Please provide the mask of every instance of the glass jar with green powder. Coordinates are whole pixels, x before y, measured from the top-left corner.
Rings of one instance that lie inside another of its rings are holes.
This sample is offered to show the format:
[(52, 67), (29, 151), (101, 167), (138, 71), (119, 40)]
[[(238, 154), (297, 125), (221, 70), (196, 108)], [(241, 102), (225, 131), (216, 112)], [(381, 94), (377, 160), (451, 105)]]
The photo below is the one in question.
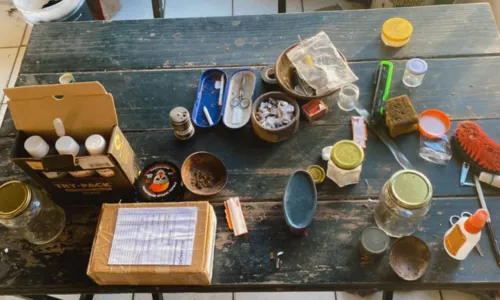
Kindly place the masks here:
[(395, 173), (384, 185), (379, 197), (379, 202), (375, 209), (375, 219), (378, 226), (390, 236), (398, 238), (404, 236), (410, 235), (414, 233), (422, 220), (430, 209), (432, 194), (432, 186), (427, 177), (418, 171), (410, 170), (402, 170)]

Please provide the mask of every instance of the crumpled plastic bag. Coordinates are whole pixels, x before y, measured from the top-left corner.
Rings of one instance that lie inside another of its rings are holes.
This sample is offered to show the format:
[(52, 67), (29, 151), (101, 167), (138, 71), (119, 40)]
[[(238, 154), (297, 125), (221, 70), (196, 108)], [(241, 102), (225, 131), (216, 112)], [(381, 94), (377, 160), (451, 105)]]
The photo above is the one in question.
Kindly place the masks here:
[(297, 46), (288, 52), (287, 55), (291, 62), (297, 70), (298, 74), (306, 83), (316, 90), (316, 94), (319, 95), (340, 87), (345, 84), (354, 82), (359, 79), (352, 71), (334, 46), (326, 33), (321, 30), (317, 35), (303, 41)]

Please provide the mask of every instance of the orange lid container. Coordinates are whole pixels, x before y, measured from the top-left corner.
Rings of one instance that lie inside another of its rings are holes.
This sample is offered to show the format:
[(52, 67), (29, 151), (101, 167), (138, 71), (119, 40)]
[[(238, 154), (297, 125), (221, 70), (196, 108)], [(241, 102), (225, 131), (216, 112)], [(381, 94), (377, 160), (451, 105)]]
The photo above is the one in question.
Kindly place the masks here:
[(483, 209), (478, 209), (474, 214), (465, 221), (464, 225), (464, 229), (468, 232), (472, 234), (479, 233), (484, 226), (484, 224), (488, 221), (489, 217), (489, 212)]
[(425, 136), (430, 138), (434, 138), (441, 137), (449, 131), (451, 124), (449, 117), (443, 112), (439, 110), (435, 109), (430, 109), (421, 113), (419, 117), (419, 125), (418, 127), (421, 134)]

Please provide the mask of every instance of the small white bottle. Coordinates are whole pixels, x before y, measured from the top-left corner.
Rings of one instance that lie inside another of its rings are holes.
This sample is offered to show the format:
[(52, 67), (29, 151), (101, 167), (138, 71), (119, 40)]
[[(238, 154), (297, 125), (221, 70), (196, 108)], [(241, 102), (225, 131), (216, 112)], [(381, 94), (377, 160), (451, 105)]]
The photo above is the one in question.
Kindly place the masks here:
[[(85, 146), (90, 155), (101, 155), (105, 153), (106, 151), (106, 141), (101, 135), (95, 134), (90, 136), (86, 139)], [(113, 170), (111, 169), (99, 169), (95, 171), (101, 176), (104, 177), (113, 177), (115, 174)]]
[(464, 260), (473, 249), (479, 241), (481, 237), (481, 231), (485, 224), (489, 218), (489, 212), (483, 209), (479, 209), (470, 217), (461, 217), (445, 234), (443, 243), (446, 251), (452, 258), (459, 260)]
[[(42, 158), (49, 154), (50, 147), (46, 141), (41, 137), (36, 135), (30, 137), (25, 141), (24, 146), (25, 150), (34, 158)], [(43, 172), (46, 177), (51, 179), (56, 178), (60, 178), (66, 176), (67, 172)]]
[(50, 148), (49, 146), (44, 139), (37, 135), (29, 137), (25, 142), (24, 145), (25, 150), (33, 157), (36, 158), (40, 158), (45, 157), (48, 153)]
[[(70, 154), (76, 157), (78, 156), (80, 151), (80, 147), (76, 141), (72, 138), (69, 136), (61, 136), (56, 142), (55, 146), (58, 153), (63, 155), (66, 154)], [(85, 170), (81, 171), (77, 171), (69, 172), (73, 177), (89, 177), (95, 174), (95, 171), (91, 170)]]

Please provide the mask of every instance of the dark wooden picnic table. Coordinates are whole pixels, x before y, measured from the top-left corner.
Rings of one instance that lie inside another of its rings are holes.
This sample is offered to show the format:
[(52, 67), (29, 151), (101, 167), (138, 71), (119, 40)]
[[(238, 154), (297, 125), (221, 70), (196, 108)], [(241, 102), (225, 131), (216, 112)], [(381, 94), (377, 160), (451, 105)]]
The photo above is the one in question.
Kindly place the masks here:
[[(486, 3), (429, 7), (252, 16), (128, 21), (59, 23), (35, 25), (22, 65), (17, 86), (56, 83), (61, 73), (72, 72), (77, 81), (99, 81), (114, 96), (120, 126), (143, 164), (160, 160), (170, 160), (180, 165), (190, 153), (203, 150), (212, 152), (221, 158), (228, 168), (229, 179), (225, 189), (214, 197), (207, 198), (215, 207), (218, 220), (213, 282), (210, 287), (97, 286), (85, 274), (100, 208), (96, 203), (76, 203), (70, 198), (59, 201), (67, 213), (67, 224), (63, 234), (54, 242), (43, 246), (32, 245), (3, 230), (0, 247), (10, 249), (1, 259), (12, 267), (8, 274), (0, 280), (0, 294), (35, 294), (186, 291), (207, 292), (218, 291), (305, 290), (484, 289), (500, 289), (500, 269), (496, 266), (487, 236), (482, 238), (483, 259), (475, 251), (463, 262), (453, 260), (444, 251), (441, 241), (451, 215), (477, 209), (479, 204), (474, 187), (459, 187), (460, 160), (455, 157), (446, 167), (427, 163), (418, 157), (419, 134), (415, 133), (396, 138), (395, 142), (417, 169), (429, 177), (434, 187), (433, 207), (415, 234), (429, 244), (432, 254), (430, 267), (423, 278), (409, 283), (397, 277), (388, 264), (388, 253), (377, 263), (362, 265), (359, 257), (358, 242), (362, 230), (374, 224), (372, 199), (376, 199), (384, 182), (401, 167), (373, 132), (369, 132), (368, 145), (360, 183), (341, 189), (328, 180), (318, 187), (319, 204), (316, 217), (308, 236), (297, 237), (290, 234), (282, 216), (281, 198), (289, 175), (295, 170), (313, 164), (327, 165), (320, 158), (321, 149), (339, 140), (351, 138), (350, 114), (338, 110), (333, 99), (326, 99), (332, 111), (314, 123), (301, 122), (298, 132), (288, 141), (277, 144), (267, 143), (256, 137), (249, 125), (240, 130), (230, 130), (221, 124), (210, 130), (198, 130), (189, 142), (177, 142), (168, 119), (169, 110), (177, 105), (192, 109), (200, 75), (207, 68), (220, 68), (229, 73), (241, 67), (251, 67), (258, 74), (263, 67), (274, 62), (283, 49), (297, 41), (297, 35), (306, 38), (323, 29), (347, 58), (351, 67), (359, 78), (360, 100), (365, 107), (371, 107), (372, 75), (379, 60), (391, 60), (395, 65), (391, 96), (409, 93), (417, 112), (434, 107), (449, 114), (454, 128), (460, 120), (474, 119), (495, 139), (500, 138), (500, 82), (497, 75), (500, 68), (500, 40), (490, 8)], [(405, 17), (413, 23), (414, 32), (409, 45), (399, 49), (385, 48), (380, 39), (380, 30), (384, 20), (394, 16)], [(25, 179), (25, 175), (9, 161), (8, 157), (16, 132), (8, 112), (0, 131), (0, 181)], [(222, 201), (233, 196), (240, 196), (249, 231), (248, 237), (236, 238), (226, 224)], [(422, 57), (428, 62), (429, 70), (421, 87), (411, 91), (405, 90), (400, 81), (406, 60), (413, 57)], [(500, 193), (492, 187), (483, 186), (495, 230), (500, 236)], [(269, 259), (270, 252), (284, 251), (282, 268), (278, 269)], [(255, 95), (274, 89), (262, 83), (259, 77)], [(187, 193), (185, 200), (205, 200)]]

